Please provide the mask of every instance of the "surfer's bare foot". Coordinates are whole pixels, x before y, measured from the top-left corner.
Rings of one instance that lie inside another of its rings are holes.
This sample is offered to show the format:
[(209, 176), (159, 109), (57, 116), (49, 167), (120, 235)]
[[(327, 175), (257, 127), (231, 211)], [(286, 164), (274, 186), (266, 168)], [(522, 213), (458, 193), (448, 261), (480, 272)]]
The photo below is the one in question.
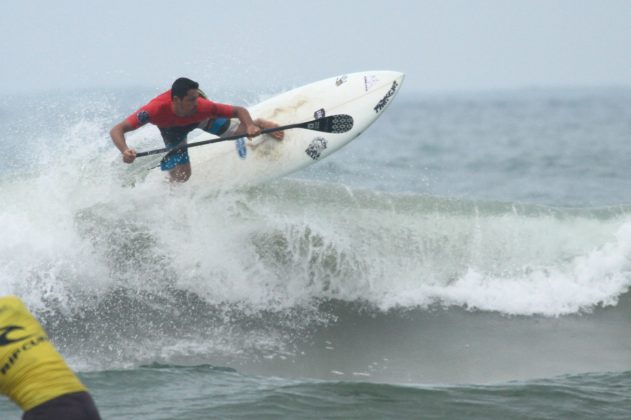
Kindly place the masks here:
[[(262, 129), (273, 128), (278, 127), (279, 125), (271, 121), (258, 118), (253, 122)], [(284, 131), (277, 131), (269, 134), (271, 136), (277, 140), (282, 140), (284, 137)]]

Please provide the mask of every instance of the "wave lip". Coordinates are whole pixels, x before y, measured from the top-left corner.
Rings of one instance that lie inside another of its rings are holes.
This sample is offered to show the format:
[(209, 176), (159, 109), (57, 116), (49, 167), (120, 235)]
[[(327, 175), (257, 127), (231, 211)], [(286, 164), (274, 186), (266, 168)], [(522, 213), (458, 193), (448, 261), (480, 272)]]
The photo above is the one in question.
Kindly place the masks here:
[(274, 192), (258, 196), (271, 216), (266, 216), (266, 228), (258, 230), (254, 242), (259, 262), (265, 271), (277, 273), (287, 287), (292, 286), (298, 297), (366, 301), (380, 309), (444, 306), (459, 306), (473, 310), (494, 311), (515, 315), (538, 315), (555, 316), (589, 310), (597, 306), (615, 305), (621, 295), (628, 291), (630, 283), (628, 254), (631, 233), (628, 210), (619, 208), (593, 210), (559, 209), (513, 204), (444, 199), (428, 196), (390, 194), (299, 182), (299, 187), (308, 192), (294, 194), (296, 185), (283, 184), (283, 194), (292, 196), (290, 201)]

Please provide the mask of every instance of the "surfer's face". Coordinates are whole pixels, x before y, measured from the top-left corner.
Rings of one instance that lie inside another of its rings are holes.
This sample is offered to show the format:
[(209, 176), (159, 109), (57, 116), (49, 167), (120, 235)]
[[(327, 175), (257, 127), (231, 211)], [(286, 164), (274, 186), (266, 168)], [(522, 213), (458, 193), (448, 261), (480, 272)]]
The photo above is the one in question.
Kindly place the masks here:
[(197, 110), (197, 101), (199, 94), (197, 89), (190, 89), (185, 97), (181, 98), (175, 96), (173, 99), (173, 104), (176, 115), (181, 116), (190, 116), (195, 114)]

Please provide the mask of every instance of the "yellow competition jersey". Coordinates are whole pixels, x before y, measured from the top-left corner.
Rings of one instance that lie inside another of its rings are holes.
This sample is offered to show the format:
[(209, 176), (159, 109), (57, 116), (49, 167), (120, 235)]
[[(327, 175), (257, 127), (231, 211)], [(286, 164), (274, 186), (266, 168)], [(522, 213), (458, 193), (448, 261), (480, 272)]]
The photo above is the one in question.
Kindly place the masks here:
[(84, 386), (58, 353), (39, 323), (30, 313), (20, 299), (14, 296), (0, 297), (0, 392), (8, 396), (25, 411), (52, 399), (68, 393), (78, 392), (87, 390)]

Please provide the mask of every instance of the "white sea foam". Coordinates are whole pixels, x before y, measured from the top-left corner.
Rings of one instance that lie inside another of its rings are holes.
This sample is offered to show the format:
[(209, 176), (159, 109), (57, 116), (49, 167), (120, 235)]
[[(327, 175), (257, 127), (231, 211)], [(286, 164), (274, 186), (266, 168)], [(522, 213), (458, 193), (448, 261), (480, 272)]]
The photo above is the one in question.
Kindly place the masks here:
[[(192, 293), (212, 304), (234, 304), (248, 310), (277, 310), (325, 299), (368, 302), (381, 309), (423, 307), (436, 304), (512, 314), (553, 316), (589, 310), (598, 305), (615, 305), (618, 298), (630, 288), (631, 215), (624, 210), (602, 214), (469, 201), (445, 200), (430, 196), (389, 194), (300, 181), (282, 181), (248, 191), (208, 195), (185, 185), (175, 189), (162, 182), (142, 182), (146, 170), (123, 165), (109, 141), (106, 123), (82, 120), (72, 125), (58, 143), (64, 146), (41, 149), (29, 175), (0, 180), (5, 203), (0, 210), (3, 238), (0, 244), (0, 292), (20, 294), (34, 307), (43, 309), (52, 301), (68, 310), (86, 303), (85, 298), (99, 299), (120, 287), (160, 294), (172, 287)], [(130, 137), (130, 141), (150, 147), (152, 137), (141, 131)]]

